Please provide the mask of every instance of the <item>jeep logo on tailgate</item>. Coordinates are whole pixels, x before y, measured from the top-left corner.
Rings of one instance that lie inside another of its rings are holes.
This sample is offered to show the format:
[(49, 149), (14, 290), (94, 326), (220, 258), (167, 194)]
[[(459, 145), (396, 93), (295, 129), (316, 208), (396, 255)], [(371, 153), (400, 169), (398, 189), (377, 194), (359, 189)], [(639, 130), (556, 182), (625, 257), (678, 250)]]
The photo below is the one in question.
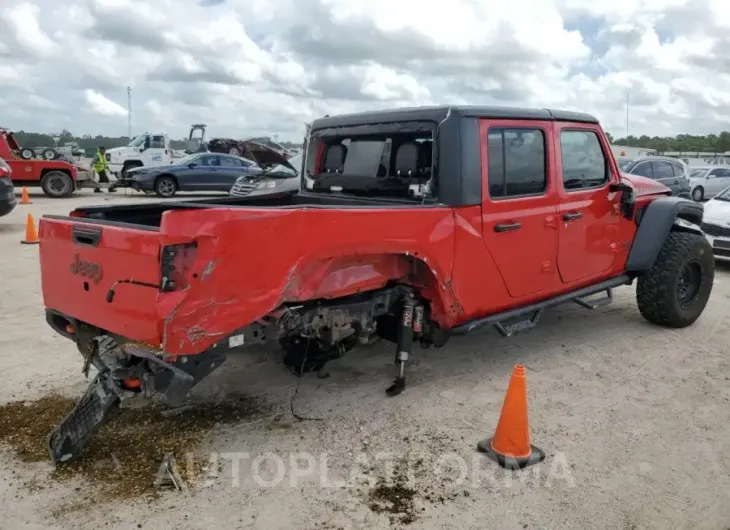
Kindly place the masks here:
[(82, 260), (77, 252), (74, 257), (74, 260), (70, 267), (71, 273), (77, 275), (91, 279), (94, 283), (98, 284), (102, 277), (102, 267), (100, 263)]

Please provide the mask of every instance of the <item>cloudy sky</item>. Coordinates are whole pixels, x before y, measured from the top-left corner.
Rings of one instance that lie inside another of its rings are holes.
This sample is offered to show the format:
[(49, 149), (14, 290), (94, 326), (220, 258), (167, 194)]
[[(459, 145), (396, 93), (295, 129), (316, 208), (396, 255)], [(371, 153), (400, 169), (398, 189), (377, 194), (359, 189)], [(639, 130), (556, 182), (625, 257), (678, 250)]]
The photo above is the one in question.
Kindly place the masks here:
[(207, 123), (212, 136), (278, 134), (280, 139), (301, 139), (304, 121), (326, 114), (418, 104), (478, 104), (566, 108), (597, 114), (608, 131), (619, 137), (626, 133), (626, 94), (631, 98), (629, 124), (631, 134), (665, 135), (717, 132), (730, 128), (730, 4), (729, 0), (453, 0), (429, 3), (422, 0), (0, 0), (0, 126), (51, 133), (65, 128), (76, 134), (124, 135), (127, 131), (127, 86), (132, 86), (133, 132), (164, 131), (175, 137), (185, 136), (191, 123)]

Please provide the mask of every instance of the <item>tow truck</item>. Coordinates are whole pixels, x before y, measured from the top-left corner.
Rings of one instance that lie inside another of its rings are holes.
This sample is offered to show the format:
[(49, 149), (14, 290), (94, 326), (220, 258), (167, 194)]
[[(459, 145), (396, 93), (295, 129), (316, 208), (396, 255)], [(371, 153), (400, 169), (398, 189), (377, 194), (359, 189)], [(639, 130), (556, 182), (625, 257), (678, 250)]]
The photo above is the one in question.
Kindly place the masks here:
[(10, 130), (6, 128), (0, 128), (0, 156), (11, 168), (11, 178), (15, 186), (41, 187), (45, 195), (54, 198), (63, 198), (71, 196), (75, 191), (81, 188), (97, 188), (101, 186), (95, 181), (93, 172), (62, 160), (26, 159), (21, 155), (21, 149)]

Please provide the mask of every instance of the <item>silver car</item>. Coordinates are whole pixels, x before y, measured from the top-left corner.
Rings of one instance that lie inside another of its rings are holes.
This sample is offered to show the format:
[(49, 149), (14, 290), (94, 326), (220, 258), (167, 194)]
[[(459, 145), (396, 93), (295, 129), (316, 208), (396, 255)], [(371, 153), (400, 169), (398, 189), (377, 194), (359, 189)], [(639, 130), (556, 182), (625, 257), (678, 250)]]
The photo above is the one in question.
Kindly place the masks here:
[(704, 205), (704, 210), (702, 228), (708, 241), (712, 245), (715, 258), (730, 259), (730, 187), (728, 187), (717, 194)]
[(716, 165), (710, 166), (698, 166), (691, 169), (690, 176), (691, 196), (696, 201), (700, 201), (714, 197), (720, 192), (730, 185), (730, 167), (720, 167)]
[(300, 189), (300, 183), (299, 172), (301, 168), (303, 154), (299, 154), (288, 160), (289, 166), (281, 164), (274, 167), (259, 175), (253, 176), (244, 176), (239, 178), (230, 190), (229, 195), (236, 197), (254, 196), (291, 191), (296, 191)]

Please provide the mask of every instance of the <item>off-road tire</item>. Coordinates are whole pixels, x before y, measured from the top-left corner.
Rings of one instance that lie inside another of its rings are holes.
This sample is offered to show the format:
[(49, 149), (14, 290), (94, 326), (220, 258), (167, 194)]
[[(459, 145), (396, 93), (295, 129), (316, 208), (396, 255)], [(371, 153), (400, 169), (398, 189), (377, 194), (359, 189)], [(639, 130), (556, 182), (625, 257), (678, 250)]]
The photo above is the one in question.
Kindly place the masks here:
[(161, 176), (157, 178), (154, 184), (154, 189), (157, 196), (163, 198), (169, 198), (174, 196), (178, 189), (178, 185), (176, 181), (173, 177), (169, 176)]
[(66, 198), (71, 196), (75, 190), (74, 182), (69, 175), (61, 171), (51, 171), (43, 176), (41, 180), (41, 187), (45, 195), (46, 195), (52, 198)]
[(695, 202), (699, 202), (703, 200), (704, 196), (704, 191), (702, 187), (698, 187), (693, 190), (692, 189), (691, 197)]
[(28, 148), (21, 148), (19, 151), (21, 158), (25, 160), (29, 160), (33, 159), (34, 155), (34, 151), (32, 149)]
[[(681, 328), (691, 325), (699, 318), (707, 303), (711, 292), (714, 279), (714, 257), (712, 247), (704, 236), (694, 233), (674, 231), (669, 233), (653, 266), (643, 275), (638, 278), (636, 293), (639, 311), (644, 318), (654, 324), (674, 328)], [(689, 281), (690, 276), (694, 281)]]

